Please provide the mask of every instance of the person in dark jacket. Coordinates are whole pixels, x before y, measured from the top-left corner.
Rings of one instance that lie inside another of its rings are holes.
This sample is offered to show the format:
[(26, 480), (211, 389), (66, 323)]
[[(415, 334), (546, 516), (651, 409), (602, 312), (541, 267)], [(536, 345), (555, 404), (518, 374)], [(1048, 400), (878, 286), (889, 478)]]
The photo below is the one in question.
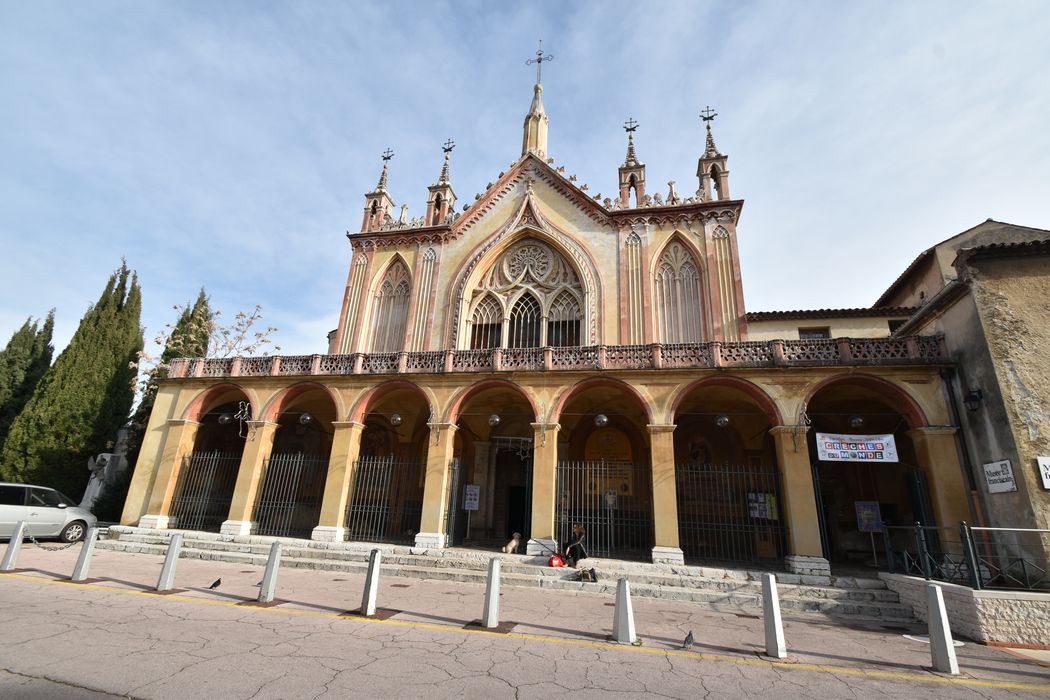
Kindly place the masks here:
[(572, 537), (566, 546), (565, 551), (566, 564), (571, 567), (575, 566), (578, 561), (586, 559), (588, 555), (584, 546), (585, 532), (585, 528), (580, 524), (574, 524), (572, 532)]

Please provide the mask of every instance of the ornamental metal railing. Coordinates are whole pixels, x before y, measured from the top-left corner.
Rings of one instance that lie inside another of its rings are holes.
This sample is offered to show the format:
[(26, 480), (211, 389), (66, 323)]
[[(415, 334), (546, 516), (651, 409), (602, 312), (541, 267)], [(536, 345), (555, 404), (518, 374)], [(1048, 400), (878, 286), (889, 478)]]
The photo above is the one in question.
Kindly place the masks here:
[(275, 536), (309, 538), (318, 523), (328, 468), (328, 458), (323, 456), (307, 455), (303, 453), (276, 453), (266, 458), (253, 516), (258, 525), (257, 534)]
[(177, 480), (174, 495), (169, 513), (172, 528), (218, 532), (222, 523), (228, 518), (241, 458), (241, 453), (227, 453), (216, 451), (190, 453), (184, 458)]
[(813, 340), (787, 340), (636, 345), (603, 345), (505, 349), (501, 348), (391, 353), (362, 353), (282, 357), (182, 359), (172, 360), (168, 377), (172, 379), (265, 376), (308, 376), (430, 374), (479, 372), (756, 368), (777, 367), (918, 365), (946, 363), (949, 359), (942, 335), (878, 338), (844, 338)]
[(364, 456), (355, 461), (353, 478), (345, 516), (347, 539), (354, 541), (396, 543), (413, 543), (415, 534), (419, 531), (423, 499), (423, 465), (420, 461), (400, 460), (390, 457)]
[(902, 573), (969, 586), (975, 589), (996, 589), (1050, 592), (1050, 530), (1040, 529), (974, 527), (963, 522), (958, 528), (925, 526), (883, 526), (883, 539), (885, 547), (885, 568), (892, 573)]
[(680, 547), (689, 563), (713, 560), (736, 562), (775, 562), (782, 559), (786, 553), (787, 528), (784, 523), (779, 475), (774, 467), (758, 465), (720, 465), (687, 463), (676, 465), (675, 473)]
[(579, 524), (585, 530), (584, 547), (589, 556), (646, 561), (651, 561), (654, 536), (650, 469), (645, 465), (620, 461), (599, 460), (595, 461), (562, 461), (557, 464), (555, 535), (562, 551), (572, 539), (574, 527)]

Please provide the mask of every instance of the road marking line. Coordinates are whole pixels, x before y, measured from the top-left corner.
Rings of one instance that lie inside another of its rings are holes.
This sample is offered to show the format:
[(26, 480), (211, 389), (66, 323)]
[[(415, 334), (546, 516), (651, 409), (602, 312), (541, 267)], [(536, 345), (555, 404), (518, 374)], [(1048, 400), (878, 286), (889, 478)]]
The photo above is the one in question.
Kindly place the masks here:
[(96, 589), (107, 592), (146, 596), (158, 600), (169, 600), (234, 608), (240, 611), (294, 615), (328, 619), (348, 620), (429, 630), (509, 638), (607, 650), (613, 650), (689, 658), (705, 661), (760, 667), (774, 667), (780, 670), (796, 670), (884, 679), (1008, 689), (1031, 690), (1050, 693), (1050, 684), (1040, 684), (947, 677), (930, 674), (902, 673), (831, 666), (808, 663), (795, 663), (761, 659), (739, 658), (702, 652), (629, 646), (606, 642), (557, 637), (519, 632), (501, 633), (480, 629), (467, 629), (451, 625), (392, 619), (382, 620), (363, 617), (347, 617), (342, 613), (333, 613), (277, 607), (265, 608), (247, 608), (231, 601), (211, 600), (189, 596), (173, 595), (157, 596), (155, 592), (72, 582), (4, 572), (0, 577), (37, 583), (69, 585), (81, 590)]

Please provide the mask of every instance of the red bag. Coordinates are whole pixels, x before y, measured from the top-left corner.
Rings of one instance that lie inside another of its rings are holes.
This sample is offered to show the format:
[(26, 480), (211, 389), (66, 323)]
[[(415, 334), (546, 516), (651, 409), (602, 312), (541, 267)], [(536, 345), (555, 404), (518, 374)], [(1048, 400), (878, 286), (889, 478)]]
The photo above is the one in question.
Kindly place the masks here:
[(564, 567), (565, 563), (563, 559), (559, 555), (555, 554), (550, 557), (548, 562), (548, 566), (553, 567)]

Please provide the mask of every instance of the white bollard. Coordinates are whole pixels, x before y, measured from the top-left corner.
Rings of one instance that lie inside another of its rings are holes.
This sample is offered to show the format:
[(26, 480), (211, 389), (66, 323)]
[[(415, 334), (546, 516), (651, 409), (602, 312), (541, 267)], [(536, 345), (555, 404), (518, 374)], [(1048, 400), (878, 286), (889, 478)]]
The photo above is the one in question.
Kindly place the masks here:
[(98, 527), (92, 527), (87, 530), (80, 553), (70, 580), (74, 582), (81, 582), (87, 579), (91, 559), (97, 539), (98, 531)]
[(174, 589), (174, 583), (176, 570), (176, 566), (181, 550), (183, 542), (183, 533), (174, 533), (169, 540), (169, 545), (156, 590), (158, 593)]
[(773, 658), (783, 659), (787, 657), (786, 646), (775, 576), (769, 573), (762, 575), (763, 597), (763, 616), (765, 632), (766, 655)]
[(3, 560), (0, 564), (0, 572), (11, 571), (15, 566), (21, 548), (22, 542), (25, 536), (26, 524), (24, 520), (19, 522), (11, 538)]
[(496, 628), (499, 624), (499, 607), (500, 585), (501, 559), (494, 557), (490, 561), (486, 588), (484, 609), (482, 619), (482, 626), (488, 628)]
[(627, 644), (634, 644), (636, 640), (634, 619), (628, 580), (620, 577), (618, 584), (612, 637), (615, 642)]
[(376, 612), (376, 606), (381, 559), (381, 550), (377, 549), (371, 550), (367, 575), (361, 604), (360, 614), (364, 616), (374, 616)]
[(262, 582), (260, 588), (258, 599), (258, 603), (268, 603), (273, 602), (277, 583), (278, 570), (280, 565), (282, 550), (282, 546), (280, 542), (274, 541), (271, 546), (268, 561)]
[(935, 584), (927, 584), (929, 638), (933, 667), (935, 671), (954, 675), (959, 673), (959, 669), (953, 640), (951, 634), (941, 587)]

